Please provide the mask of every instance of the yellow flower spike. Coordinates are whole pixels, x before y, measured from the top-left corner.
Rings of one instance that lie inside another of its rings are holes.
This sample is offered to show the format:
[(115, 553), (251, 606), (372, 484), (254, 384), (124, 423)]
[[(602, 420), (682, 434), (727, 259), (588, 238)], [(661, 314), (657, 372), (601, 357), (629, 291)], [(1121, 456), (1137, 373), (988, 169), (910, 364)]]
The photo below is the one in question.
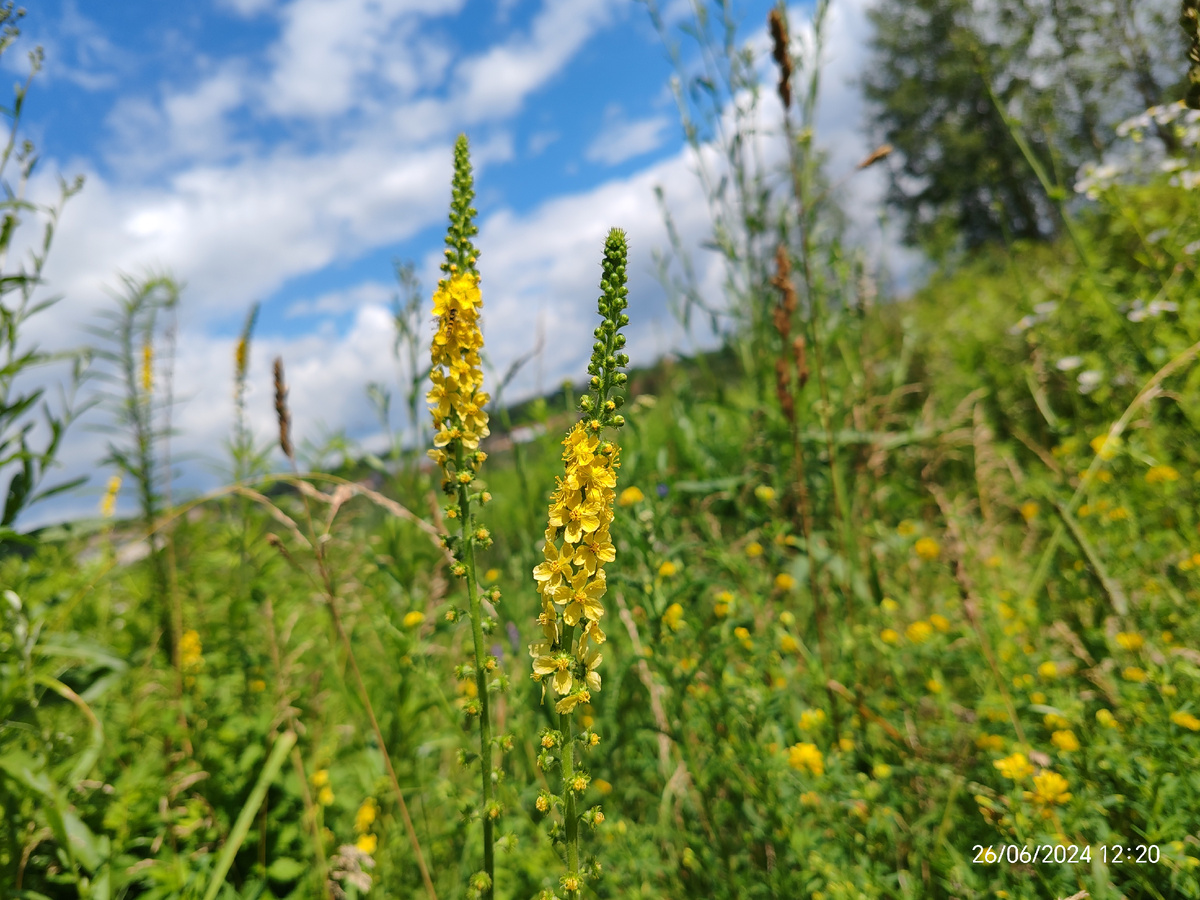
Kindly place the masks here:
[(140, 378), (142, 390), (144, 394), (149, 395), (153, 387), (153, 348), (151, 340), (147, 339), (144, 343), (142, 349), (141, 378)]
[(113, 475), (109, 480), (101, 505), (101, 517), (105, 519), (111, 518), (114, 514), (118, 493), (121, 486), (122, 480), (119, 475)]
[(180, 664), (185, 669), (195, 668), (203, 665), (202, 646), (198, 632), (194, 630), (187, 630), (181, 635), (179, 647)]

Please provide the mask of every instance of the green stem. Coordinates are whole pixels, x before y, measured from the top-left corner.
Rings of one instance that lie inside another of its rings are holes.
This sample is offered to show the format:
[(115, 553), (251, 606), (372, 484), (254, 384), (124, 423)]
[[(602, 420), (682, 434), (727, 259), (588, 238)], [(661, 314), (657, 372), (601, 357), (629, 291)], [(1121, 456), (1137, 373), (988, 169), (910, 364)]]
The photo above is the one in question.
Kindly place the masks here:
[[(563, 734), (562, 767), (565, 836), (567, 859), (567, 877), (578, 880), (579, 872), (579, 848), (578, 815), (575, 795), (571, 786), (575, 776), (574, 757), (575, 734), (574, 729), (574, 710), (560, 715), (560, 730)], [(564, 646), (568, 648), (573, 647), (574, 635), (574, 627), (570, 625), (564, 638)], [(579, 896), (577, 891), (568, 891), (568, 898), (574, 900)]]
[[(474, 650), (477, 694), (480, 705), (480, 757), (482, 790), (481, 815), (483, 830), (483, 870), (488, 878), (488, 886), (481, 896), (486, 900), (493, 896), (494, 872), (494, 820), (491, 815), (492, 799), (492, 742), (485, 646), (482, 619), (482, 604), (478, 589), (469, 494), (469, 485), (458, 486), (458, 500), (461, 523), (461, 536), (466, 576)], [(456, 472), (469, 471), (461, 441), (457, 441), (455, 448)]]

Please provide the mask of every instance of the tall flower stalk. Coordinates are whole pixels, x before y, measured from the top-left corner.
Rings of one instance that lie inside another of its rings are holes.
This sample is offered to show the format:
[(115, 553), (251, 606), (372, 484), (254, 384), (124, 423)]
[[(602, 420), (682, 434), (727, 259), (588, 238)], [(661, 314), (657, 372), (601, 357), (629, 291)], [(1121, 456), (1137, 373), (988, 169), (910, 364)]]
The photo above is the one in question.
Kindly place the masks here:
[[(459, 534), (443, 538), (457, 560), (451, 571), (466, 581), (474, 649), (474, 667), (460, 667), (462, 677), (474, 676), (477, 690), (466, 706), (468, 714), (478, 716), (482, 796), (483, 868), (471, 878), (471, 889), (482, 898), (492, 898), (494, 879), (494, 833), (501, 806), (494, 798), (492, 754), (493, 744), (489, 696), (491, 673), (497, 669), (497, 660), (485, 651), (485, 631), (490, 632), (494, 624), (490, 617), (485, 621), (476, 569), (475, 548), (491, 545), (490, 532), (474, 520), (472, 501), (486, 502), (490, 497), (474, 481), (487, 454), (478, 448), (480, 440), (489, 435), (488, 416), (484, 409), (490, 397), (480, 390), (483, 382), (480, 353), (483, 342), (478, 320), (482, 301), (476, 264), (479, 253), (470, 240), (476, 234), (473, 181), (467, 138), (461, 134), (456, 142), (449, 225), (441, 280), (433, 298), (437, 330), (431, 346), (431, 389), (427, 395), (434, 423), (434, 448), (428, 453), (442, 469), (442, 489), (455, 501), (445, 509), (446, 518), (460, 522)], [(492, 591), (489, 599), (498, 600), (498, 592)]]
[(535, 681), (550, 681), (559, 728), (544, 731), (539, 766), (545, 770), (556, 760), (562, 765), (561, 793), (557, 797), (545, 791), (538, 797), (537, 807), (542, 813), (559, 806), (564, 821), (553, 829), (564, 843), (566, 870), (559, 883), (571, 900), (579, 896), (586, 874), (596, 874), (598, 866), (580, 867), (579, 822), (594, 826), (604, 820), (599, 806), (580, 813), (578, 805), (591, 780), (577, 756), (577, 746), (590, 749), (599, 743), (599, 735), (588, 728), (576, 733), (574, 718), (577, 708), (601, 690), (603, 597), (606, 591), (605, 564), (616, 560), (615, 549), (610, 537), (620, 447), (614, 441), (603, 439), (604, 428), (623, 426), (624, 418), (617, 413), (625, 398), (618, 391), (628, 378), (620, 369), (628, 365), (621, 329), (627, 324), (626, 243), (624, 232), (612, 228), (605, 243), (599, 312), (602, 320), (594, 333), (596, 340), (588, 370), (591, 376), (590, 391), (580, 401), (581, 418), (563, 440), (565, 472), (552, 495), (542, 563), (532, 571), (541, 597), (541, 639), (530, 645)]

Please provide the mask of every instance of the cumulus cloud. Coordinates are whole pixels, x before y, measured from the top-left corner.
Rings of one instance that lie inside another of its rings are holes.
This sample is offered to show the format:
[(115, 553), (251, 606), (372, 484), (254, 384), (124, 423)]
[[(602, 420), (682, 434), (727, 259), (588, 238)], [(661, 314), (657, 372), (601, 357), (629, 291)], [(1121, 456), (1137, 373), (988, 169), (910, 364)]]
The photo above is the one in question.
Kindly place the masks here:
[(607, 108), (601, 129), (585, 152), (585, 159), (612, 166), (651, 152), (662, 146), (668, 133), (676, 124), (674, 119), (665, 115), (654, 116), (637, 120), (627, 120), (619, 106), (614, 105)]

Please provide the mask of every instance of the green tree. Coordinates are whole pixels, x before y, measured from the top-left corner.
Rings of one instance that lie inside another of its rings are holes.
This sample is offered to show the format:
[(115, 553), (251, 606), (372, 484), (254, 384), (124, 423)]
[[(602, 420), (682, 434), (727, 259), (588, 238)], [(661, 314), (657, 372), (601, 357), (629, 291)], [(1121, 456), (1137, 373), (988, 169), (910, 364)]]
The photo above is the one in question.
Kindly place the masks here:
[[(959, 246), (973, 248), (995, 240), (1049, 238), (1058, 231), (1055, 210), (1009, 132), (996, 104), (1020, 125), (1041, 165), (1061, 184), (1069, 184), (1081, 163), (1099, 158), (1113, 141), (1115, 124), (1132, 113), (1175, 97), (1183, 87), (1174, 64), (1180, 54), (1150, 52), (1182, 41), (1168, 0), (992, 0), (884, 0), (869, 13), (873, 25), (872, 58), (862, 84), (872, 111), (871, 128), (877, 138), (894, 146), (889, 202), (903, 214), (906, 240), (938, 254)], [(1169, 146), (1174, 136), (1163, 128), (1156, 137)]]

